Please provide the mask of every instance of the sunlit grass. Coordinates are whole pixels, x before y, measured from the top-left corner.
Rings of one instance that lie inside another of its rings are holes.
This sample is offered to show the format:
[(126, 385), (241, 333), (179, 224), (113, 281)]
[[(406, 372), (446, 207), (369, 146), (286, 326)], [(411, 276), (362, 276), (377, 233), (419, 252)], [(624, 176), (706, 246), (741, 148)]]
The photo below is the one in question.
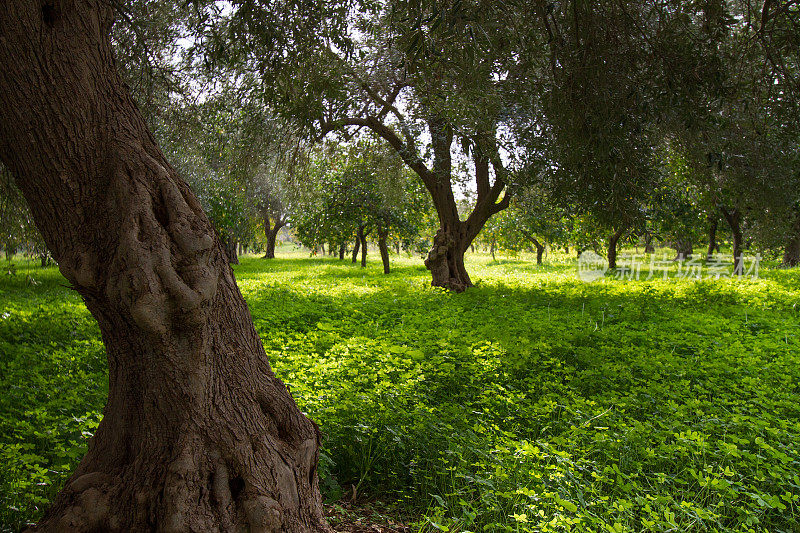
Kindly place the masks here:
[[(377, 253), (371, 250), (368, 267), (285, 247), (274, 261), (248, 255), (234, 271), (275, 369), (304, 410), (320, 424), (325, 436), (320, 472), (326, 497), (356, 493), (394, 503), (426, 529), (448, 528), (452, 531), (797, 531), (800, 459), (800, 273), (767, 263), (757, 279), (662, 279), (616, 280), (613, 272), (590, 284), (578, 279), (575, 255), (550, 253), (541, 267), (528, 256), (468, 254), (468, 269), (476, 286), (460, 295), (429, 287), (429, 278), (420, 258), (392, 255), (392, 274), (383, 276)], [(0, 277), (0, 386), (7, 392), (0, 401), (0, 519), (11, 531), (36, 518), (74, 465), (99, 418), (105, 396), (105, 368), (99, 334), (89, 314), (55, 270), (26, 265), (28, 272)]]

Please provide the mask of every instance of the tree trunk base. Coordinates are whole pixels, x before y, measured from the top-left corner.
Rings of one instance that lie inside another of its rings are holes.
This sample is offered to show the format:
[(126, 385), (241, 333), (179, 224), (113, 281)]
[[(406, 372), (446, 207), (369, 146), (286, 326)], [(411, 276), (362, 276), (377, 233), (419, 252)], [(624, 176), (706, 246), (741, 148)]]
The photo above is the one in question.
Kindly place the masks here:
[(788, 245), (787, 245), (783, 258), (783, 266), (788, 267), (795, 267), (800, 265), (800, 239), (798, 239)]
[(443, 287), (454, 292), (462, 292), (466, 289), (473, 286), (464, 266), (464, 254), (466, 250), (466, 246), (459, 246), (457, 242), (451, 235), (440, 229), (434, 238), (433, 246), (426, 259), (424, 264), (432, 273), (432, 286)]
[[(192, 405), (179, 428), (173, 426), (159, 427), (151, 421), (155, 415), (147, 415), (136, 429), (127, 427), (131, 422), (127, 413), (106, 415), (90, 445), (89, 451), (39, 524), (31, 532), (125, 532), (134, 531), (185, 532), (330, 532), (323, 517), (316, 476), (320, 431), (297, 410), (282, 383), (276, 379), (266, 382), (255, 398), (223, 383), (223, 378), (211, 386), (218, 392), (221, 405)], [(147, 403), (161, 413), (170, 408), (165, 398), (155, 399), (150, 391), (143, 391)], [(136, 411), (147, 411), (147, 405), (136, 405)], [(236, 405), (236, 414), (228, 410)]]

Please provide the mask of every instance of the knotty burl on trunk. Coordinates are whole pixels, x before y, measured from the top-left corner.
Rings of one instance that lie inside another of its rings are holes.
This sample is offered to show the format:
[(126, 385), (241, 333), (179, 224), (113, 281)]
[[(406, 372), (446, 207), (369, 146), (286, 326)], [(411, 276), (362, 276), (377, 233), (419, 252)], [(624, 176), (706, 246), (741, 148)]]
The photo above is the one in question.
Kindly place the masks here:
[(103, 419), (81, 462), (36, 529), (44, 531), (325, 531), (316, 472), (320, 434), (315, 425), (300, 412), (283, 384), (274, 376), (222, 248), (194, 196), (166, 162), (114, 68), (109, 36), (113, 13), (102, 0), (17, 0), (0, 3), (0, 157), (10, 168), (33, 211), (34, 218), (62, 272), (99, 323), (109, 362), (109, 395)]

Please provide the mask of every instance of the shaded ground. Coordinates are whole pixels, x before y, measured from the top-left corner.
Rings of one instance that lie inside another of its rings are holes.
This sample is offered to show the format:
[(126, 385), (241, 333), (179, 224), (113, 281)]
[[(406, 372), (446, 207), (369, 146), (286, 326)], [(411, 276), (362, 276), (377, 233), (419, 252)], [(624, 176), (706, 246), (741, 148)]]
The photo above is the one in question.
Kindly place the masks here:
[(393, 513), (378, 504), (371, 503), (357, 504), (343, 501), (332, 504), (325, 504), (325, 515), (330, 525), (339, 533), (411, 533), (411, 527), (405, 525), (393, 518)]

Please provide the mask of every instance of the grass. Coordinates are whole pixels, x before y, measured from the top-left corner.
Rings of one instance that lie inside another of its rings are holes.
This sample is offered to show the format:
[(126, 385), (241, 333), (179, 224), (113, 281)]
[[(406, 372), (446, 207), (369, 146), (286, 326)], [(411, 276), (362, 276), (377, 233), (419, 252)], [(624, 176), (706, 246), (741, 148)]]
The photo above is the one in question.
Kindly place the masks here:
[[(345, 494), (390, 502), (415, 521), (420, 531), (800, 531), (800, 309), (800, 271), (762, 268), (759, 279), (617, 280), (610, 276), (592, 284), (577, 280), (574, 259), (552, 254), (541, 268), (527, 259), (470, 255), (467, 266), (477, 287), (459, 295), (428, 287), (428, 274), (418, 259), (394, 258), (394, 273), (384, 276), (376, 257), (367, 268), (292, 251), (272, 261), (246, 256), (235, 272), (277, 374), (285, 380), (302, 409), (319, 423), (325, 435), (320, 471), (324, 495), (333, 501)], [(75, 294), (66, 288), (56, 270), (27, 267), (0, 277), (0, 485), (0, 522), (3, 530), (17, 530), (37, 517), (76, 463), (101, 416), (105, 395), (105, 359), (97, 327)]]

